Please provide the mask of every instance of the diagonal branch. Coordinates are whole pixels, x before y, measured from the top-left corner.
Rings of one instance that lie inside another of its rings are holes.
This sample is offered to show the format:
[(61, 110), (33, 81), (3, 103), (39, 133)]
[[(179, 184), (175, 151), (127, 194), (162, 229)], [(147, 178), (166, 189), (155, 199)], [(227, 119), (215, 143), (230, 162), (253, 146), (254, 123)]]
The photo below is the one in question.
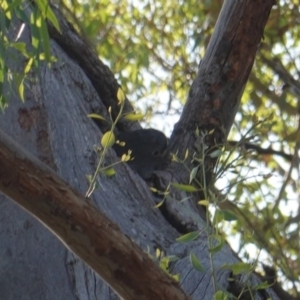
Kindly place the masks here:
[[(214, 132), (205, 136), (203, 148), (208, 149), (215, 149), (216, 145), (224, 144), (237, 112), (242, 94), (252, 68), (256, 54), (258, 48), (262, 38), (265, 25), (268, 19), (274, 0), (259, 0), (255, 1), (225, 1), (219, 16), (214, 33), (212, 36), (203, 59), (199, 65), (197, 77), (195, 79), (190, 90), (187, 101), (179, 121), (175, 127), (171, 139), (171, 147), (174, 153), (178, 151), (180, 157), (184, 157), (187, 147), (193, 155), (197, 139), (195, 132), (198, 128), (202, 133)], [(206, 177), (210, 178), (210, 173), (213, 169), (216, 162), (216, 158), (206, 158), (205, 163)]]
[(123, 299), (190, 299), (181, 289), (178, 284), (168, 276), (157, 266), (143, 250), (122, 233), (118, 226), (111, 221), (78, 192), (63, 181), (53, 171), (30, 154), (0, 131), (0, 191), (12, 199), (36, 217), (63, 242), (66, 246), (83, 260), (117, 292)]
[[(66, 52), (68, 56), (72, 58), (82, 69), (91, 82), (107, 110), (111, 106), (113, 117), (116, 117), (119, 111), (118, 101), (116, 96), (119, 85), (113, 74), (108, 67), (99, 58), (92, 47), (78, 34), (72, 25), (65, 18), (60, 10), (53, 6), (50, 8), (52, 8), (59, 22), (61, 32), (58, 32), (53, 25), (49, 21), (48, 28), (50, 37)], [(140, 125), (136, 122), (129, 122), (121, 119), (118, 125), (121, 129), (129, 129), (127, 128), (139, 129)], [(132, 104), (126, 99), (123, 112), (128, 112), (133, 111)], [(98, 111), (93, 111), (93, 113), (97, 112)], [(110, 128), (106, 128), (107, 131)]]
[(259, 146), (252, 143), (247, 142), (243, 142), (241, 143), (238, 141), (228, 141), (228, 143), (230, 146), (234, 146), (238, 145), (248, 150), (254, 150), (259, 154), (275, 155), (280, 156), (284, 158), (289, 161), (292, 161), (293, 157), (293, 155), (285, 153), (286, 152), (280, 151), (274, 150), (274, 149), (270, 147), (268, 148), (263, 148)]

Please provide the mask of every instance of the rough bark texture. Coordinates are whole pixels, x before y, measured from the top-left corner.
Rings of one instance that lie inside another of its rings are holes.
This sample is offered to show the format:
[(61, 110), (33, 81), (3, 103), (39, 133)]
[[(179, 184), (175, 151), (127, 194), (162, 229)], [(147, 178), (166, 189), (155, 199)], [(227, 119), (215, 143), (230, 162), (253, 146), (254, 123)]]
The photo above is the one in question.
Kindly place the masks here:
[(49, 168), (22, 149), (2, 132), (0, 132), (0, 163), (1, 167), (0, 178), (0, 190), (19, 204), (37, 218), (57, 236), (69, 249), (83, 260), (113, 288), (123, 299), (189, 299), (179, 287), (178, 283), (174, 281), (155, 265), (148, 255), (126, 236), (121, 231), (116, 224), (112, 223), (109, 219), (78, 192), (69, 186), (62, 180)]
[(253, 1), (226, 1), (223, 6), (212, 37), (209, 44), (204, 57), (199, 66), (197, 77), (194, 81), (189, 93), (188, 99), (180, 119), (176, 126), (172, 136), (173, 147), (176, 149), (176, 145), (181, 145), (180, 140), (185, 145), (193, 147), (195, 142), (194, 133), (196, 128), (209, 131), (215, 128), (215, 132), (206, 140), (208, 148), (213, 148), (214, 144), (224, 142), (231, 127), (240, 103), (240, 99), (252, 68), (256, 53), (263, 35), (263, 31), (272, 6), (274, 4), (274, 0), (263, 1), (255, 0)]
[[(93, 151), (93, 145), (98, 143), (101, 135), (99, 129), (86, 115), (93, 111), (105, 111), (104, 93), (97, 89), (84, 62), (78, 63), (76, 56), (76, 48), (70, 53), (68, 48), (52, 40), (51, 45), (53, 55), (60, 59), (50, 69), (43, 65), (38, 74), (32, 74), (32, 80), (27, 82), (26, 99), (25, 103), (21, 103), (17, 96), (11, 98), (8, 108), (0, 120), (0, 128), (36, 157), (45, 163), (74, 188), (84, 194), (88, 186), (85, 175), (94, 173), (97, 157)], [(180, 203), (174, 200), (165, 207), (163, 214), (152, 206), (160, 200), (153, 195), (144, 181), (124, 164), (116, 167), (117, 175), (111, 178), (100, 176), (98, 182), (99, 187), (93, 195), (92, 200), (101, 211), (144, 250), (154, 254), (156, 247), (162, 250), (168, 255), (177, 255), (179, 260), (171, 264), (171, 272), (180, 274), (180, 284), (184, 291), (194, 299), (213, 299), (214, 289), (229, 290), (236, 293), (237, 284), (228, 282), (231, 272), (221, 268), (223, 264), (239, 262), (227, 244), (211, 258), (208, 249), (207, 226), (194, 205), (194, 199)], [(195, 143), (194, 130), (196, 125), (202, 129), (217, 128), (216, 132), (223, 140), (228, 131), (238, 106), (240, 96), (252, 66), (255, 54), (254, 48), (258, 46), (273, 1), (226, 1), (207, 53), (199, 68), (199, 73), (192, 87), (186, 107), (172, 137), (172, 149), (179, 149), (181, 154), (188, 147), (192, 152)], [(10, 200), (1, 195), (0, 202), (0, 241), (0, 294), (3, 299), (116, 299), (117, 297), (100, 278), (95, 275), (84, 263), (62, 245), (53, 234), (26, 212), (22, 210)], [(186, 178), (179, 166), (172, 166), (169, 172), (159, 172), (160, 178), (157, 184), (162, 186), (167, 182)], [(175, 240), (181, 233), (194, 229), (200, 230), (201, 234), (196, 241), (186, 244), (178, 244)], [(100, 68), (97, 83), (109, 89), (111, 95), (115, 95), (115, 91), (111, 90), (107, 82), (107, 67)], [(189, 252), (194, 253), (202, 263), (204, 271), (199, 273), (189, 263)], [(237, 280), (239, 284), (246, 282), (253, 287), (261, 281), (256, 277), (243, 274)], [(254, 299), (278, 298), (269, 290), (255, 293)], [(10, 61), (16, 71), (21, 69), (25, 63), (21, 61)], [(172, 198), (180, 200), (186, 197), (185, 193), (173, 191)], [(106, 160), (111, 163), (116, 157), (111, 150)], [(22, 38), (29, 44), (30, 34), (27, 30)], [(60, 218), (60, 211), (56, 211), (54, 206), (53, 214), (55, 218)], [(174, 170), (183, 177), (178, 178), (174, 176)], [(231, 53), (235, 53), (237, 61), (232, 60)], [(74, 44), (79, 37), (75, 34), (73, 38)], [(251, 35), (247, 33), (246, 28), (251, 28)], [(0, 167), (1, 181), (4, 176)], [(122, 279), (125, 283), (127, 278), (123, 275)], [(220, 114), (224, 117), (212, 117)], [(12, 30), (18, 31), (17, 25)], [(240, 76), (242, 81), (236, 81)]]

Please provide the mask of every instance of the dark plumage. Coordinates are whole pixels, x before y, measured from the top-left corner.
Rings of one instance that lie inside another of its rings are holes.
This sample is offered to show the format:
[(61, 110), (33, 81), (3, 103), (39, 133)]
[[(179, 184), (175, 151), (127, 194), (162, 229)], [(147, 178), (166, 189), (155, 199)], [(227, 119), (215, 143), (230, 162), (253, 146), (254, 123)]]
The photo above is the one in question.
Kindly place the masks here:
[(146, 179), (150, 178), (153, 171), (157, 170), (161, 170), (165, 168), (168, 164), (170, 160), (170, 154), (168, 148), (168, 144), (166, 136), (161, 132), (157, 130), (153, 129), (143, 129), (139, 130), (120, 133), (116, 138), (121, 142), (125, 142), (125, 146), (122, 146), (117, 143), (112, 147), (120, 158), (123, 154), (127, 154), (130, 149), (132, 151), (131, 156), (132, 160), (128, 161), (128, 165), (134, 170), (142, 177)]

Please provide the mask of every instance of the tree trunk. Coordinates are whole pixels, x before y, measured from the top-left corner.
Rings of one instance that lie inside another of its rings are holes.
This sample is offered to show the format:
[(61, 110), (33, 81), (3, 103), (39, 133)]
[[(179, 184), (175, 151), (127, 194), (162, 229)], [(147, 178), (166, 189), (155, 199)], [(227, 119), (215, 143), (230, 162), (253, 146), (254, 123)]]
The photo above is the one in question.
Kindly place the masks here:
[[(97, 57), (60, 16), (62, 31), (61, 36), (50, 26), (52, 54), (59, 59), (49, 69), (45, 63), (27, 79), (26, 100), (23, 104), (15, 93), (10, 99), (9, 105), (0, 121), (0, 128), (35, 157), (49, 166), (58, 176), (83, 195), (89, 186), (85, 175), (94, 173), (98, 157), (92, 149), (98, 144), (102, 134), (99, 128), (87, 115), (93, 111), (105, 116), (108, 107), (112, 106), (113, 114), (117, 113), (116, 96), (118, 85), (107, 67), (98, 61)], [(221, 250), (212, 255), (209, 251), (208, 236), (211, 232), (207, 225), (205, 213), (195, 205), (200, 195), (193, 195), (189, 201), (178, 202), (187, 196), (183, 191), (172, 190), (172, 200), (168, 199), (161, 211), (153, 206), (162, 200), (151, 193), (145, 181), (123, 163), (115, 167), (117, 172), (113, 177), (98, 176), (98, 187), (92, 195), (93, 204), (144, 250), (154, 256), (157, 247), (167, 255), (176, 255), (179, 259), (172, 263), (170, 269), (172, 274), (180, 274), (180, 284), (185, 293), (195, 299), (212, 299), (217, 290), (226, 290), (238, 295), (241, 291), (243, 282), (253, 287), (261, 282), (253, 275), (243, 274), (232, 282), (227, 280), (232, 277), (230, 269), (222, 269), (222, 265), (240, 262), (226, 243)], [(187, 148), (192, 152), (197, 141), (194, 133), (197, 127), (200, 131), (216, 129), (206, 142), (210, 148), (224, 141), (231, 126), (261, 38), (273, 1), (269, 0), (247, 1), (225, 1), (217, 26), (190, 92), (189, 98), (179, 122), (176, 126), (171, 139), (171, 146), (181, 157)], [(32, 216), (3, 195), (0, 195), (1, 216), (0, 221), (0, 291), (1, 299), (118, 299), (116, 295), (90, 268), (71, 252), (45, 227)], [(174, 163), (167, 172), (157, 172), (154, 185), (162, 190), (170, 181), (188, 183), (188, 177), (182, 166)], [(178, 236), (195, 229), (201, 233), (198, 239), (184, 245), (175, 241)], [(254, 293), (254, 299), (278, 299), (271, 289)], [(203, 271), (199, 272), (188, 262), (192, 251), (202, 263)], [(23, 70), (25, 62), (20, 59), (7, 62), (15, 71)], [(0, 165), (1, 192), (5, 192), (4, 187), (7, 182), (5, 168)], [(131, 271), (137, 273), (135, 287), (142, 285), (144, 269)], [(138, 124), (121, 122), (118, 129), (139, 128)], [(52, 215), (59, 220), (62, 216), (61, 212), (54, 203)], [(114, 152), (110, 149), (106, 158), (107, 164), (116, 160)], [(132, 299), (155, 299), (148, 294), (142, 295), (137, 292)], [(28, 29), (22, 35), (23, 41), (30, 45), (30, 33)], [(11, 36), (17, 35), (19, 23), (15, 22), (11, 29)], [(216, 161), (207, 161), (206, 171), (211, 169)], [(171, 295), (161, 295), (161, 299), (176, 299)], [(35, 201), (47, 201), (42, 193)], [(123, 272), (120, 281), (129, 286)], [(16, 173), (23, 170), (11, 164)], [(29, 186), (23, 195), (31, 195)], [(37, 213), (37, 217), (43, 222), (43, 217)], [(163, 282), (159, 281), (155, 284), (160, 287)], [(124, 110), (131, 109), (128, 103)], [(44, 222), (52, 230), (51, 224)], [(62, 240), (71, 248), (67, 240)], [(19, 189), (11, 184), (10, 188)], [(7, 193), (12, 199), (14, 194)]]

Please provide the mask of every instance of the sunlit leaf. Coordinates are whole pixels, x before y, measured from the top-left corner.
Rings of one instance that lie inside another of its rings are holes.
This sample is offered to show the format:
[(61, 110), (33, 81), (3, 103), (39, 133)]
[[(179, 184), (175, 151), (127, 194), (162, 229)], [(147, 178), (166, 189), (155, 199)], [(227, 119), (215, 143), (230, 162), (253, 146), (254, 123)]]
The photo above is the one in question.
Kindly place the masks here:
[(143, 119), (144, 117), (144, 115), (143, 114), (133, 113), (129, 113), (131, 114), (127, 114), (123, 117), (125, 120), (132, 121), (139, 121)]
[(158, 248), (156, 248), (156, 256), (158, 259), (161, 255), (161, 250)]
[(253, 268), (254, 267), (250, 264), (242, 262), (238, 262), (240, 263), (231, 264), (227, 264), (221, 267), (224, 269), (230, 269), (232, 271), (233, 275), (237, 275), (242, 273), (244, 272), (248, 272), (252, 270)]
[(34, 59), (32, 58), (31, 57), (28, 61), (24, 70), (24, 74), (26, 75), (31, 70)]
[(220, 156), (223, 152), (222, 150), (218, 149), (209, 154), (210, 157), (212, 158), (216, 158)]
[(172, 183), (172, 186), (179, 190), (189, 192), (195, 192), (199, 191), (198, 189), (191, 185), (180, 184), (176, 183)]
[(192, 180), (193, 181), (197, 174), (199, 167), (199, 166), (195, 167), (194, 167), (191, 172), (190, 174), (190, 178), (189, 182), (191, 185)]
[(222, 291), (220, 291), (220, 290), (216, 292), (214, 296), (213, 300), (225, 300), (229, 299), (228, 296), (228, 294), (226, 292)]
[(200, 200), (199, 199), (198, 204), (204, 206), (209, 206), (209, 204), (210, 204), (208, 200)]
[(89, 183), (93, 182), (92, 181), (93, 176), (91, 175), (86, 175), (86, 177)]
[(102, 120), (105, 121), (107, 121), (105, 118), (98, 114), (94, 113), (86, 115), (89, 117), (89, 118)]
[(195, 232), (191, 232), (183, 235), (177, 238), (176, 239), (177, 242), (184, 243), (190, 242), (197, 239), (200, 235), (201, 233), (198, 231), (193, 231)]
[(224, 240), (220, 235), (216, 235), (214, 234), (209, 236), (210, 244), (209, 252), (213, 254), (218, 252), (223, 248), (224, 244)]
[(231, 221), (235, 221), (237, 220), (237, 216), (231, 211), (229, 210), (222, 210), (224, 218), (224, 220), (229, 222)]
[(186, 160), (189, 154), (189, 150), (187, 148), (186, 150), (184, 160)]
[(177, 282), (181, 281), (180, 280), (180, 274), (172, 274), (172, 278)]
[(191, 252), (190, 255), (190, 261), (194, 269), (195, 269), (200, 272), (204, 272), (204, 269), (201, 263), (193, 252)]
[(131, 151), (128, 151), (128, 154), (123, 154), (121, 158), (122, 163), (123, 162), (126, 162), (132, 159), (131, 155)]
[(121, 103), (125, 101), (125, 95), (122, 89), (120, 87), (117, 92), (117, 98), (120, 104)]
[(107, 131), (109, 132), (106, 132), (103, 136), (101, 140), (101, 144), (102, 146), (107, 148), (112, 147), (112, 146), (115, 142), (115, 136), (113, 132), (111, 131)]
[(116, 174), (116, 172), (114, 168), (107, 168), (109, 169), (105, 169), (102, 171), (106, 176), (110, 177)]
[(273, 284), (272, 283), (268, 283), (266, 280), (265, 282), (263, 282), (254, 287), (255, 290), (258, 290), (270, 288)]
[(154, 206), (154, 208), (158, 208), (162, 206), (164, 202), (164, 200), (161, 201)]
[(219, 209), (218, 208), (215, 212), (213, 220), (213, 222), (215, 225), (220, 223), (221, 222), (225, 220), (224, 213), (224, 211)]
[(46, 61), (49, 62), (51, 61), (50, 48), (50, 38), (48, 33), (47, 24), (46, 26), (46, 21), (40, 17), (39, 16), (40, 23), (41, 23), (39, 27), (40, 36), (42, 41), (43, 47), (44, 52)]
[(24, 102), (25, 98), (24, 97), (24, 81), (22, 80), (19, 86), (19, 95), (22, 101)]

